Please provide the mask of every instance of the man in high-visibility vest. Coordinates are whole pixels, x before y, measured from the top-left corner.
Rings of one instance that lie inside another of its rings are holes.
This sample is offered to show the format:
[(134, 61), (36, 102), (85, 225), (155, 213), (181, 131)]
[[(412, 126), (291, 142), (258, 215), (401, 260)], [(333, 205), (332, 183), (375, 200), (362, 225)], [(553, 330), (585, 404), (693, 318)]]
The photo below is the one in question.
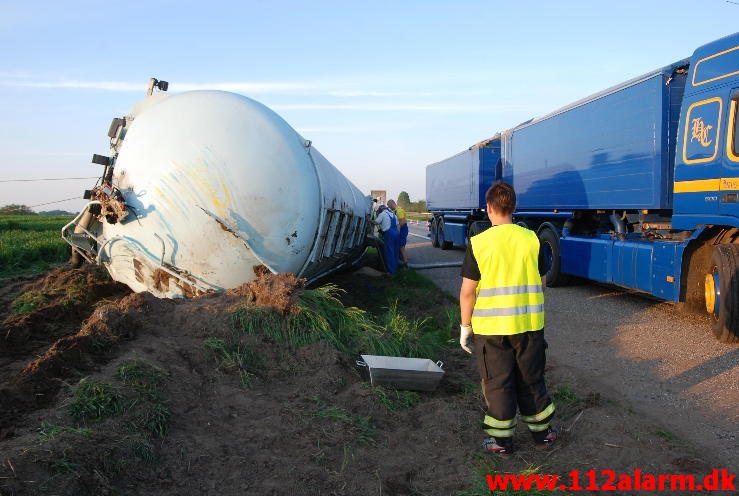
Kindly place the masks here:
[(483, 429), (488, 436), (483, 443), (483, 451), (504, 456), (512, 454), (517, 409), (530, 432), (537, 447), (547, 447), (557, 440), (560, 431), (550, 425), (555, 409), (547, 390), (544, 376), (546, 343), (544, 339), (544, 287), (547, 262), (540, 252), (540, 243), (534, 232), (511, 222), (516, 203), (515, 190), (508, 184), (499, 181), (486, 192), (487, 215), (494, 226), (471, 238), (461, 273), (463, 279), (460, 294), (461, 320), (460, 345), (467, 353), (472, 353), (469, 342), (474, 336), (474, 349), (480, 374), (487, 411), (483, 421)]

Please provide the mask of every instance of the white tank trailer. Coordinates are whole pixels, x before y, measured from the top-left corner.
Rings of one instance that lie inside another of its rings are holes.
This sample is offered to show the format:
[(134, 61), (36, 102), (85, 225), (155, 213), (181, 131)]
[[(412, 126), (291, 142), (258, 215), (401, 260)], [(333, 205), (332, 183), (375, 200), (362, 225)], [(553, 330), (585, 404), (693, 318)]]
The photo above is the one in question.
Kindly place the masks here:
[(127, 285), (137, 292), (148, 291), (159, 297), (180, 297), (233, 288), (255, 278), (255, 267), (262, 266), (275, 273), (289, 272), (312, 281), (358, 260), (364, 252), (372, 197), (366, 196), (275, 112), (248, 97), (221, 91), (195, 91), (170, 95), (167, 82), (151, 79), (146, 97), (124, 118), (114, 119), (108, 134), (111, 140), (111, 156), (94, 155), (93, 161), (105, 169), (95, 188), (84, 192), (89, 202), (77, 217), (62, 229), (62, 237), (72, 246), (73, 258), (103, 265), (114, 279)]

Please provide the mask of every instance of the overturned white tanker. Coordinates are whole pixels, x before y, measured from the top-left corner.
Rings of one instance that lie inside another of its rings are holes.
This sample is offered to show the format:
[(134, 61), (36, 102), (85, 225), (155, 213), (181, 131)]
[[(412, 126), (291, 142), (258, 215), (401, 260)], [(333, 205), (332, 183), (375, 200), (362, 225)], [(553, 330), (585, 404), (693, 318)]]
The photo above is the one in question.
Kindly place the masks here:
[(276, 113), (254, 100), (236, 94), (219, 91), (195, 91), (172, 95), (165, 93), (168, 83), (151, 79), (146, 98), (124, 118), (114, 119), (108, 134), (111, 139), (111, 156), (94, 155), (93, 161), (105, 167), (96, 187), (84, 193), (89, 202), (76, 219), (62, 229), (62, 237), (72, 246), (73, 256), (105, 266), (114, 279), (126, 284), (136, 292), (149, 291), (160, 297), (179, 297), (232, 288), (255, 278), (254, 268), (262, 265), (274, 273), (292, 272), (311, 281), (358, 260), (364, 251), (371, 201)]

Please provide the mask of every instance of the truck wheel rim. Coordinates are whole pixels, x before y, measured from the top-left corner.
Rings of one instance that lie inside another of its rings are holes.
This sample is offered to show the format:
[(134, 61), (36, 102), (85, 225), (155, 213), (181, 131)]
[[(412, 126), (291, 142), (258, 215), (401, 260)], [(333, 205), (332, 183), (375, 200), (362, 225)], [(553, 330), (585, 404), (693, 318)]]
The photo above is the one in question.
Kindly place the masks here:
[(705, 297), (706, 309), (708, 313), (718, 316), (720, 311), (720, 282), (718, 273), (714, 267), (711, 273), (707, 274), (705, 280)]

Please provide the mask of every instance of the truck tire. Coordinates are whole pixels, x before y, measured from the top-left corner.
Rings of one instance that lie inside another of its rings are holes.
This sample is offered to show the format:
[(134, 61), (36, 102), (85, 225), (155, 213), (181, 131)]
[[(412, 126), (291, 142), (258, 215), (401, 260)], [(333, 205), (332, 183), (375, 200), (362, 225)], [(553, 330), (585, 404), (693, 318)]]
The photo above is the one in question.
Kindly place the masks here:
[(444, 221), (441, 217), (437, 223), (438, 241), (439, 247), (443, 250), (448, 250), (453, 246), (453, 242), (445, 240), (444, 233)]
[(560, 253), (559, 236), (550, 229), (546, 228), (540, 231), (539, 236), (541, 244), (541, 249), (549, 251), (546, 255), (549, 259), (549, 269), (546, 275), (547, 287), (565, 286), (569, 282), (570, 277), (560, 271)]
[(439, 249), (438, 227), (437, 229), (438, 223), (438, 219), (439, 218), (435, 217), (434, 218), (431, 222), (430, 229), (430, 231), (432, 246)]
[(706, 308), (712, 318), (714, 335), (721, 343), (739, 343), (739, 245), (731, 244), (715, 245), (708, 274), (706, 274), (705, 290)]

